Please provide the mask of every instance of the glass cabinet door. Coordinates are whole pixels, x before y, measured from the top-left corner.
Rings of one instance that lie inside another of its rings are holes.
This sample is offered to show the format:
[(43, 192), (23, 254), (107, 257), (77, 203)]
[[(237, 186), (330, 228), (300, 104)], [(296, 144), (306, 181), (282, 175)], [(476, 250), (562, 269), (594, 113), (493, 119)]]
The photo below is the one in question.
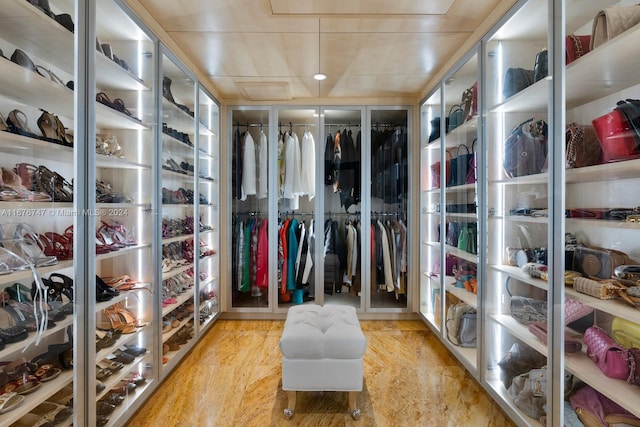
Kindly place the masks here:
[(208, 204), (208, 200), (196, 183), (195, 167), (199, 158), (194, 149), (196, 122), (194, 118), (195, 92), (194, 81), (166, 54), (162, 55), (162, 130), (161, 134), (162, 148), (161, 160), (162, 164), (162, 282), (160, 287), (162, 308), (162, 326), (161, 330), (163, 374), (169, 373), (190, 347), (189, 342), (194, 338), (194, 322), (195, 264), (199, 257), (199, 244), (193, 240), (196, 226), (195, 221), (199, 219), (199, 212), (195, 211), (196, 202), (204, 205)]
[[(444, 88), (444, 111), (447, 115), (444, 123), (445, 133), (443, 139), (445, 169), (442, 186), (444, 201), (439, 207), (441, 222), (440, 240), (444, 247), (444, 275), (441, 283), (444, 289), (444, 305), (447, 322), (443, 332), (455, 352), (460, 354), (461, 360), (473, 373), (477, 372), (477, 348), (478, 274), (478, 215), (476, 153), (478, 146), (478, 57), (474, 54), (454, 72), (446, 78)], [(456, 327), (459, 319), (460, 327)]]
[[(95, 204), (96, 209), (95, 224), (96, 359), (96, 395), (95, 414), (96, 424), (114, 425), (129, 417), (128, 411), (141, 404), (147, 387), (153, 382), (155, 349), (153, 295), (157, 290), (152, 286), (155, 266), (152, 249), (153, 233), (151, 206), (153, 197), (152, 170), (155, 147), (152, 130), (154, 119), (154, 71), (153, 60), (149, 53), (154, 52), (154, 43), (128, 15), (112, 0), (96, 1), (96, 16), (110, 16), (110, 23), (97, 19), (96, 65), (95, 74), (96, 91)], [(73, 228), (66, 228), (62, 236), (72, 236)]]
[(488, 240), (486, 282), (481, 284), (484, 304), (484, 324), (485, 378), (489, 387), (501, 398), (510, 415), (518, 424), (537, 425), (541, 416), (545, 415), (542, 406), (545, 400), (547, 386), (542, 386), (540, 403), (533, 408), (521, 404), (517, 397), (520, 393), (518, 384), (532, 375), (531, 379), (549, 375), (546, 368), (548, 349), (529, 329), (530, 324), (539, 323), (543, 329), (546, 325), (547, 300), (551, 295), (547, 281), (541, 278), (547, 271), (548, 227), (547, 206), (550, 195), (548, 191), (547, 150), (551, 146), (548, 136), (548, 106), (551, 80), (545, 77), (541, 67), (534, 67), (538, 57), (540, 66), (548, 45), (546, 25), (531, 27), (529, 22), (547, 22), (548, 9), (546, 0), (533, 0), (526, 2), (506, 19), (486, 41), (485, 52), (486, 136), (488, 191), (487, 196), (488, 212), (486, 236)]
[(419, 312), (430, 325), (439, 330), (442, 326), (441, 283), (442, 272), (441, 245), (441, 234), (444, 238), (445, 232), (440, 225), (440, 209), (441, 193), (440, 189), (443, 184), (441, 177), (441, 148), (443, 140), (440, 136), (442, 111), (442, 91), (438, 88), (428, 96), (421, 106), (420, 115), (420, 215), (419, 219), (420, 237), (420, 289), (419, 293), (420, 303)]
[(220, 270), (219, 252), (220, 242), (219, 226), (220, 220), (220, 163), (219, 159), (220, 149), (219, 128), (220, 124), (219, 107), (212, 98), (200, 88), (198, 97), (199, 105), (199, 117), (197, 142), (198, 184), (199, 191), (203, 196), (202, 200), (197, 201), (199, 214), (198, 218), (199, 224), (194, 230), (197, 234), (197, 240), (199, 244), (199, 261), (196, 279), (198, 283), (198, 300), (200, 312), (200, 326), (202, 330), (219, 312), (220, 308), (219, 302), (220, 288), (219, 278)]
[(277, 251), (270, 251), (278, 256), (277, 263), (277, 285), (278, 307), (285, 308), (291, 305), (315, 300), (316, 295), (315, 276), (315, 266), (317, 257), (315, 256), (316, 238), (323, 236), (322, 226), (318, 227), (315, 222), (316, 205), (317, 201), (316, 168), (318, 164), (316, 144), (318, 121), (318, 110), (313, 108), (279, 109), (277, 113), (278, 192)]
[(0, 425), (7, 426), (28, 421), (31, 412), (43, 411), (50, 399), (63, 405), (62, 419), (70, 425), (77, 415), (81, 420), (85, 412), (73, 413), (74, 374), (73, 351), (74, 311), (78, 305), (74, 299), (73, 201), (74, 143), (74, 94), (72, 88), (75, 67), (73, 30), (74, 2), (52, 1), (44, 7), (37, 7), (26, 1), (4, 1), (0, 13), (0, 49), (3, 53), (0, 62), (0, 161), (2, 188), (0, 199), (0, 291), (3, 296), (0, 320), (0, 363), (3, 367), (0, 393), (31, 393), (27, 396), (19, 394), (5, 405), (16, 405), (0, 413)]
[[(623, 289), (623, 295), (633, 296), (638, 284), (636, 274), (629, 273), (636, 268), (619, 264), (640, 264), (640, 231), (637, 214), (640, 174), (640, 153), (637, 149), (638, 130), (633, 124), (639, 120), (640, 77), (636, 71), (636, 54), (640, 32), (635, 26), (608, 40), (599, 39), (589, 40), (593, 27), (593, 19), (599, 11), (607, 9), (607, 15), (637, 13), (640, 8), (635, 2), (609, 0), (586, 5), (575, 1), (566, 1), (566, 33), (568, 37), (566, 48), (565, 110), (566, 148), (560, 166), (565, 172), (564, 192), (565, 228), (565, 270), (584, 276), (565, 285), (565, 340), (583, 345), (583, 352), (564, 353), (565, 376), (573, 375), (572, 383), (565, 385), (565, 392), (578, 415), (582, 416), (591, 409), (580, 405), (580, 400), (589, 395), (598, 401), (610, 400), (621, 407), (619, 411), (634, 419), (627, 424), (636, 424), (640, 415), (640, 388), (615, 375), (606, 375), (588, 355), (597, 353), (589, 343), (594, 333), (608, 334), (619, 345), (627, 349), (640, 346), (636, 331), (640, 325), (640, 312), (631, 298), (598, 299), (596, 294), (587, 292), (589, 286), (600, 287), (596, 280), (613, 279), (612, 284)], [(583, 314), (594, 311), (581, 318), (569, 317), (569, 307), (581, 305)]]
[[(268, 242), (269, 190), (268, 182), (269, 136), (274, 133), (270, 131), (269, 108), (262, 109), (231, 109), (229, 115), (232, 152), (231, 176), (232, 194), (232, 223), (231, 236), (232, 244), (230, 293), (230, 308), (270, 309), (269, 288), (269, 246)], [(276, 148), (273, 140), (270, 146)]]
[(322, 109), (324, 128), (322, 144), (324, 156), (323, 168), (324, 194), (324, 225), (316, 231), (316, 237), (324, 239), (323, 261), (323, 296), (325, 304), (337, 304), (350, 305), (357, 308), (362, 307), (366, 284), (365, 275), (362, 268), (364, 264), (363, 237), (366, 233), (361, 222), (362, 214), (362, 140), (366, 136), (362, 134), (363, 109)]
[(407, 232), (407, 217), (409, 206), (409, 169), (408, 165), (409, 153), (409, 111), (405, 109), (373, 109), (369, 110), (371, 190), (370, 197), (371, 226), (370, 230), (372, 243), (370, 301), (370, 309), (405, 309), (408, 305), (408, 296), (412, 291), (408, 275), (408, 248), (412, 240)]

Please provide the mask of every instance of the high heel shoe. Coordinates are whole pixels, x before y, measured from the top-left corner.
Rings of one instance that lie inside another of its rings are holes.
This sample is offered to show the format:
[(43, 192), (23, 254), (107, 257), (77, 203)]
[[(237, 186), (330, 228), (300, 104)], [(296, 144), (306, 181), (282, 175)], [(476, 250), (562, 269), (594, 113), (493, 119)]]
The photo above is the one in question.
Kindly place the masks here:
[(168, 77), (165, 76), (163, 79), (163, 97), (165, 97), (170, 102), (175, 104), (175, 101), (173, 96), (171, 92), (171, 86), (172, 80)]
[(114, 329), (119, 331), (123, 334), (131, 334), (136, 332), (137, 328), (133, 325), (126, 324), (122, 320), (116, 313), (112, 305), (104, 309), (103, 309), (102, 313), (106, 321), (100, 322), (97, 324), (97, 328), (103, 330), (107, 330)]
[(51, 197), (46, 194), (29, 190), (25, 188), (19, 175), (9, 169), (2, 167), (1, 169), (2, 175), (0, 179), (0, 185), (9, 189), (16, 193), (17, 198), (26, 201), (51, 201)]

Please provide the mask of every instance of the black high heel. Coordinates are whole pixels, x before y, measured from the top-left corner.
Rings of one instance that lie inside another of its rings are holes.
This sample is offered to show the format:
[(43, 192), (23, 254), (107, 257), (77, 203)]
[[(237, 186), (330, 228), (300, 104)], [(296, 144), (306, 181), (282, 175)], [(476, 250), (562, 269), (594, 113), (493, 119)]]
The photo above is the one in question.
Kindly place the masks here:
[(163, 95), (166, 99), (175, 104), (175, 101), (173, 96), (171, 92), (171, 85), (172, 81), (170, 78), (165, 76), (163, 79)]

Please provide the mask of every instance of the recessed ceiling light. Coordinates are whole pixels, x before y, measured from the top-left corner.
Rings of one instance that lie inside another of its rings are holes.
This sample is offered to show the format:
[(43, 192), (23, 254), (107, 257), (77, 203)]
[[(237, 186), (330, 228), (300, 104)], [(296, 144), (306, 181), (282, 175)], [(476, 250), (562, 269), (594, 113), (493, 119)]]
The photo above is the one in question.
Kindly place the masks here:
[(327, 75), (323, 73), (317, 73), (312, 77), (317, 80), (325, 80), (327, 77)]

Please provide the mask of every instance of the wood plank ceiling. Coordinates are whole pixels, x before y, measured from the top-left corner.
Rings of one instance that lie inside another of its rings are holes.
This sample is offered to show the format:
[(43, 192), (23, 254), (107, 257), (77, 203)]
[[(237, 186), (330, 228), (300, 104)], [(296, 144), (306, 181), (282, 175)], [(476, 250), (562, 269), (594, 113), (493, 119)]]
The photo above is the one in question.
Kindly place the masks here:
[[(225, 101), (268, 101), (415, 97), (483, 22), (503, 0), (202, 0), (136, 0), (152, 16), (214, 87)], [(316, 72), (326, 73), (328, 78), (320, 83), (312, 78)]]

